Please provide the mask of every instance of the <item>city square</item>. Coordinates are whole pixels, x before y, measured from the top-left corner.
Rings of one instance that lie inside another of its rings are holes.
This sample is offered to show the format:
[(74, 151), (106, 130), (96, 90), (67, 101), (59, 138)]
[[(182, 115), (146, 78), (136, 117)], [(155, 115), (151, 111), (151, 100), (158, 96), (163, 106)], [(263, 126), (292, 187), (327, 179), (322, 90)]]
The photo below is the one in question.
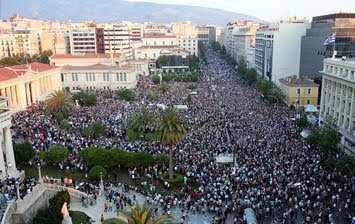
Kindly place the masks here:
[[(60, 24), (61, 30), (70, 30), (61, 43), (61, 33), (55, 28), (56, 43), (48, 51), (43, 47), (48, 30), (43, 29), (42, 51), (37, 54), (27, 53), (32, 49), (11, 49), (0, 51), (0, 156), (1, 224), (43, 223), (82, 224), (86, 223), (107, 224), (125, 223), (130, 224), (176, 223), (187, 224), (273, 224), (354, 223), (354, 170), (355, 64), (352, 57), (355, 44), (355, 31), (341, 31), (355, 25), (355, 13), (340, 13), (314, 17), (312, 24), (296, 17), (273, 24), (266, 24), (239, 20), (222, 28), (217, 38), (217, 27), (180, 22), (171, 25), (130, 23), (117, 25), (92, 23), (83, 25)], [(307, 52), (314, 27), (328, 30), (318, 41), (311, 40), (323, 48), (322, 58), (313, 57)], [(27, 19), (15, 13), (9, 20), (14, 24), (35, 28), (37, 19)], [(33, 31), (13, 32), (4, 28), (0, 40), (10, 41), (12, 34), (17, 41)], [(110, 40), (119, 32), (121, 44)], [(348, 34), (350, 42), (341, 41)], [(7, 21), (2, 20), (3, 27), (9, 26)], [(326, 27), (317, 23), (333, 24)], [(289, 49), (284, 49), (286, 43), (290, 45)]]

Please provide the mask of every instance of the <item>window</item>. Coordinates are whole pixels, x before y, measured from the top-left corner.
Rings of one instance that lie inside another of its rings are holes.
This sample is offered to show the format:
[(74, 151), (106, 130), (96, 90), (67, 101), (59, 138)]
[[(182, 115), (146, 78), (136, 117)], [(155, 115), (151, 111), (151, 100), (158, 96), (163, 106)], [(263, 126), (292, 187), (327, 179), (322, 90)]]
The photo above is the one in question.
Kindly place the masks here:
[(120, 75), (120, 81), (123, 81), (123, 77), (121, 72)]
[(75, 75), (76, 74), (72, 73), (72, 81), (75, 81)]
[(126, 73), (124, 73), (124, 81), (127, 81)]
[(308, 98), (307, 103), (308, 106), (310, 104), (310, 100)]
[(312, 89), (310, 88), (307, 89), (307, 93), (309, 96), (312, 92)]
[(297, 94), (300, 95), (301, 93), (301, 89), (299, 88), (297, 88)]
[(103, 81), (106, 81), (106, 73), (103, 73)]
[(116, 81), (119, 81), (119, 73), (116, 73)]

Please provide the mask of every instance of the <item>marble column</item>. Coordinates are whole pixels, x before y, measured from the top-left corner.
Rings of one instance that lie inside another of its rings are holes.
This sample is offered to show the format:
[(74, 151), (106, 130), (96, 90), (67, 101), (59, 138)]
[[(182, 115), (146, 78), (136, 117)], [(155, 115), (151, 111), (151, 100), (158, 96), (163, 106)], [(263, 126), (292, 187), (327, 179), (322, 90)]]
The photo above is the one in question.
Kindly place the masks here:
[(8, 103), (11, 108), (12, 105), (12, 101), (10, 87), (7, 87), (6, 90), (6, 96), (8, 99)]
[(10, 87), (11, 91), (11, 96), (13, 105), (15, 105), (19, 102), (17, 102), (16, 92), (16, 88), (15, 90), (16, 86), (12, 86)]
[(36, 98), (38, 98), (35, 100), (39, 100), (41, 95), (40, 88), (40, 82), (38, 79), (35, 81), (35, 85), (36, 89), (35, 87), (36, 94)]
[(30, 83), (27, 83), (25, 84), (26, 92), (27, 106), (31, 106), (32, 105), (31, 100), (30, 92), (29, 87), (30, 89), (29, 84)]
[(5, 88), (1, 89), (0, 92), (1, 94), (0, 95), (4, 97), (6, 96), (6, 93)]
[[(16, 170), (16, 165), (13, 148), (11, 133), (9, 125), (8, 127), (3, 128), (4, 132), (4, 138), (6, 155), (6, 159), (8, 167), (8, 173), (12, 172)], [(11, 162), (11, 167), (9, 167), (9, 165)]]
[(18, 85), (17, 86), (17, 97), (19, 100), (19, 104), (21, 105), (21, 109), (25, 109), (27, 106), (26, 93), (25, 84), (20, 84)]
[(29, 86), (30, 86), (30, 88), (31, 92), (30, 90), (32, 102), (33, 103), (37, 102), (36, 101), (36, 92), (35, 88), (36, 90), (35, 86), (35, 82), (33, 81), (32, 81)]
[(3, 180), (4, 180), (6, 176), (5, 164), (3, 152), (3, 147), (2, 140), (1, 136), (3, 135), (2, 130), (0, 130), (0, 172), (1, 170), (0, 179)]

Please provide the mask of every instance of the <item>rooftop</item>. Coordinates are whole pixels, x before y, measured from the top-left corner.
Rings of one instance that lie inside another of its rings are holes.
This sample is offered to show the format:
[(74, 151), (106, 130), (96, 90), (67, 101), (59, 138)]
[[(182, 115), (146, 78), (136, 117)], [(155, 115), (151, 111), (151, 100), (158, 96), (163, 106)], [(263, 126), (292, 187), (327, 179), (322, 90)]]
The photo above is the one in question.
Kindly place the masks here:
[(28, 64), (17, 65), (9, 67), (5, 67), (0, 69), (0, 81), (6, 81), (12, 79), (17, 78), (23, 75), (30, 70), (33, 71), (37, 72), (41, 72), (50, 70), (58, 68), (58, 67), (51, 65), (35, 62), (34, 63)]
[(138, 48), (174, 48), (178, 46), (176, 45), (152, 45), (150, 46), (142, 46)]
[[(55, 54), (49, 58), (52, 59), (76, 59), (87, 58), (107, 58), (107, 59), (111, 58), (111, 54), (109, 53), (86, 53), (82, 54)], [(122, 56), (122, 54), (118, 53), (113, 53), (113, 58), (121, 58)]]
[(132, 68), (134, 66), (127, 64), (120, 66), (109, 66), (102, 64), (93, 64), (95, 65), (83, 66), (64, 66), (63, 65), (62, 70), (128, 70)]
[(282, 83), (290, 87), (319, 87), (319, 85), (310, 80), (306, 79), (302, 77), (292, 76), (288, 76), (290, 77), (286, 77), (279, 80)]

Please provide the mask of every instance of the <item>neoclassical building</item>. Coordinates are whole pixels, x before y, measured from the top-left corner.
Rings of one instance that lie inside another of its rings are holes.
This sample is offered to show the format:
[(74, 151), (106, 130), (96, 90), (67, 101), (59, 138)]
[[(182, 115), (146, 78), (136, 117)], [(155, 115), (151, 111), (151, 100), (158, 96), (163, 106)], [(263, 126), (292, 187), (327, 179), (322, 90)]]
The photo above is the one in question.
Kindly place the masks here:
[(13, 148), (12, 142), (11, 131), (11, 110), (7, 101), (4, 97), (0, 97), (0, 179), (2, 180), (8, 177), (13, 177), (17, 178), (22, 176), (23, 172), (21, 173), (16, 169), (16, 165)]
[(45, 100), (48, 94), (55, 90), (60, 90), (62, 85), (61, 83), (60, 68), (50, 65), (35, 62), (35, 63), (19, 65), (9, 67), (1, 68), (0, 71), (0, 97), (6, 97), (9, 101), (9, 106), (14, 112), (25, 109), (30, 106), (37, 101)]

